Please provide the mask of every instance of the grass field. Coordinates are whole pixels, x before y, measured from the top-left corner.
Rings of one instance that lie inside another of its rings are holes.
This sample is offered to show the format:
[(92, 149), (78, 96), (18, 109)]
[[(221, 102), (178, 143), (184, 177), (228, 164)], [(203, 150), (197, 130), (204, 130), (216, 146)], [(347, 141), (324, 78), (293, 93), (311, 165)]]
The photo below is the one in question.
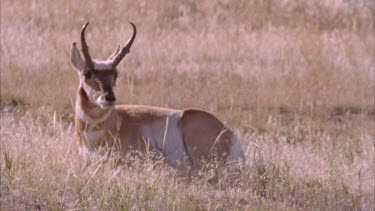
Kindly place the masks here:
[[(123, 1), (119, 0), (79, 2), (75, 1), (9, 1), (1, 0), (1, 156), (1, 176), (0, 201), (2, 210), (252, 210), (375, 210), (375, 155), (375, 119), (374, 88), (375, 46), (374, 30), (375, 6), (372, 0), (257, 1), (191, 1)], [(120, 75), (116, 88), (117, 98), (123, 104), (143, 104), (180, 109), (187, 107), (198, 107), (209, 111), (216, 115), (239, 135), (246, 157), (246, 164), (240, 169), (233, 169), (212, 164), (202, 170), (189, 174), (178, 172), (151, 155), (128, 156), (126, 165), (116, 166), (112, 160), (104, 163), (99, 160), (87, 167), (78, 153), (78, 145), (74, 131), (74, 102), (78, 81), (77, 75), (70, 65), (69, 58), (71, 43), (78, 40), (81, 27), (87, 20), (92, 21), (86, 33), (92, 57), (104, 59), (121, 44), (125, 43), (131, 34), (130, 20), (137, 25), (138, 34), (131, 52), (118, 67)]]

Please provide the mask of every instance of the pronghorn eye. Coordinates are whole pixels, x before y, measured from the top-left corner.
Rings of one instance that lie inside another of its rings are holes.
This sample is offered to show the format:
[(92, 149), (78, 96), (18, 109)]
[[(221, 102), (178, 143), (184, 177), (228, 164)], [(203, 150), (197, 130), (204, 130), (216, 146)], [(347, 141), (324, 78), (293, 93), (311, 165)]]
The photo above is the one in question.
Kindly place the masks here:
[(85, 72), (84, 75), (85, 80), (86, 79), (90, 79), (91, 77), (91, 73), (89, 72)]

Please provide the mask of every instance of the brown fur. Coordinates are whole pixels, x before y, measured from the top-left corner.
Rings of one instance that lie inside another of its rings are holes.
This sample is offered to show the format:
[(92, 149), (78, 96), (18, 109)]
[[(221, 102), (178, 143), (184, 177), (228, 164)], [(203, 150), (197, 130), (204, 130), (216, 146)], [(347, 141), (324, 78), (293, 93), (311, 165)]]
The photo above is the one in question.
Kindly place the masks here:
[[(147, 106), (135, 105), (116, 105), (108, 117), (107, 115), (109, 110), (114, 104), (115, 100), (112, 88), (115, 84), (117, 76), (117, 71), (115, 67), (125, 54), (129, 52), (130, 47), (135, 38), (136, 30), (135, 25), (131, 23), (133, 27), (133, 34), (132, 38), (117, 57), (117, 61), (102, 62), (92, 61), (88, 51), (84, 37), (84, 32), (88, 22), (83, 28), (81, 34), (81, 38), (83, 46), (85, 59), (90, 59), (89, 65), (81, 58), (75, 43), (73, 43), (71, 51), (71, 61), (74, 68), (78, 71), (82, 85), (78, 89), (76, 105), (79, 110), (77, 111), (81, 118), (86, 119), (91, 118), (96, 124), (85, 122), (76, 117), (76, 129), (80, 139), (80, 147), (86, 146), (90, 151), (94, 151), (99, 148), (104, 147), (110, 147), (114, 146), (124, 155), (132, 150), (146, 151), (150, 142), (145, 141), (145, 135), (153, 134), (153, 144), (163, 141), (162, 148), (163, 154), (165, 146), (169, 147), (168, 156), (172, 159), (185, 159), (180, 157), (184, 152), (188, 154), (190, 160), (194, 166), (199, 166), (201, 160), (211, 161), (215, 158), (219, 158), (222, 161), (226, 161), (230, 155), (234, 134), (219, 120), (213, 115), (205, 111), (194, 109), (177, 110)], [(164, 145), (166, 140), (166, 127), (170, 117), (173, 122), (171, 126), (172, 131), (168, 140), (168, 145)], [(235, 139), (236, 147), (234, 151), (238, 151), (237, 139)], [(161, 134), (164, 134), (164, 139), (160, 140)], [(160, 146), (153, 146), (160, 150)], [(120, 141), (115, 145), (115, 140)], [(95, 70), (96, 66), (101, 70)], [(91, 94), (87, 96), (86, 91)]]
[(136, 150), (145, 151), (147, 145), (141, 132), (143, 126), (152, 124), (153, 122), (163, 120), (172, 114), (176, 112), (176, 110), (147, 106), (136, 105), (120, 105), (116, 107), (116, 114), (122, 117), (122, 122), (120, 130), (121, 150), (123, 155), (131, 150)]
[(223, 123), (210, 113), (201, 110), (193, 109), (186, 109), (181, 113), (180, 122), (180, 127), (183, 135), (183, 139), (187, 150), (194, 164), (199, 164), (201, 159), (209, 161), (215, 158), (223, 159), (225, 160), (228, 156), (230, 152), (231, 146), (231, 139), (233, 135), (232, 131), (227, 128)]
[[(218, 155), (221, 160), (225, 161), (230, 153), (231, 145), (231, 139), (233, 135), (232, 131), (227, 128), (223, 123), (210, 113), (201, 110), (193, 109), (187, 109), (181, 111), (179, 126), (188, 155), (195, 166), (199, 166), (201, 160), (212, 161)], [(146, 151), (147, 145), (141, 131), (143, 126), (151, 124), (156, 121), (165, 119), (174, 113), (179, 112), (177, 110), (140, 105), (116, 105), (112, 115), (105, 121), (98, 124), (96, 130), (106, 130), (105, 134), (97, 144), (93, 148), (109, 146), (113, 146), (113, 135), (116, 134), (116, 124), (117, 118), (121, 117), (121, 125), (119, 133), (119, 137), (120, 143), (116, 146), (123, 156), (132, 150)], [(91, 109), (99, 109), (96, 105), (91, 104), (88, 100), (83, 91), (78, 92), (77, 102), (86, 113)], [(87, 129), (88, 125), (80, 120), (76, 118), (76, 129), (79, 134)], [(82, 146), (85, 141), (80, 135), (80, 145)]]

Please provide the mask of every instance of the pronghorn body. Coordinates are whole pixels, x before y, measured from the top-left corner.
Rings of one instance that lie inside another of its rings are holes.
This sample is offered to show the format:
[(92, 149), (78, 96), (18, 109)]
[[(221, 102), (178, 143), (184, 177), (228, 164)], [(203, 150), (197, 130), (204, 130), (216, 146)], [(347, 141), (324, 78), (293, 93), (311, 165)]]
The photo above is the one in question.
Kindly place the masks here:
[(81, 34), (82, 50), (86, 60), (82, 60), (74, 42), (72, 47), (71, 58), (72, 65), (77, 71), (80, 78), (80, 85), (77, 93), (76, 108), (76, 128), (80, 141), (81, 150), (86, 156), (92, 152), (103, 154), (110, 148), (115, 149), (124, 155), (133, 150), (145, 151), (151, 150), (164, 157), (166, 161), (174, 166), (181, 164), (195, 167), (199, 166), (201, 160), (210, 160), (216, 158), (225, 161), (237, 161), (243, 159), (241, 148), (239, 142), (233, 132), (214, 116), (207, 112), (195, 109), (176, 110), (149, 106), (135, 105), (114, 105), (115, 97), (112, 88), (115, 83), (117, 75), (116, 66), (129, 51), (137, 33), (135, 27), (132, 23), (134, 34), (120, 53), (119, 50), (105, 62), (98, 62), (91, 59), (84, 36), (87, 23), (83, 28)]

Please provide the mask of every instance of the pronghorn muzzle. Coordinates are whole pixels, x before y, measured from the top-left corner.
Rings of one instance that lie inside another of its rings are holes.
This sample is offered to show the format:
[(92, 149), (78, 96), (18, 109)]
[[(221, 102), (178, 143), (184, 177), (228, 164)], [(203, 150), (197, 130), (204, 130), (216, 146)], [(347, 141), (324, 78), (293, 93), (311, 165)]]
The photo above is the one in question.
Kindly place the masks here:
[(101, 93), (102, 93), (100, 98), (99, 99), (99, 103), (102, 108), (104, 108), (114, 106), (115, 102), (116, 102), (116, 98), (113, 91), (112, 86), (107, 83), (102, 84), (101, 82), (100, 85)]
[(105, 97), (105, 100), (111, 103), (114, 103), (116, 100), (116, 98), (113, 92), (111, 93), (106, 93), (104, 97)]

